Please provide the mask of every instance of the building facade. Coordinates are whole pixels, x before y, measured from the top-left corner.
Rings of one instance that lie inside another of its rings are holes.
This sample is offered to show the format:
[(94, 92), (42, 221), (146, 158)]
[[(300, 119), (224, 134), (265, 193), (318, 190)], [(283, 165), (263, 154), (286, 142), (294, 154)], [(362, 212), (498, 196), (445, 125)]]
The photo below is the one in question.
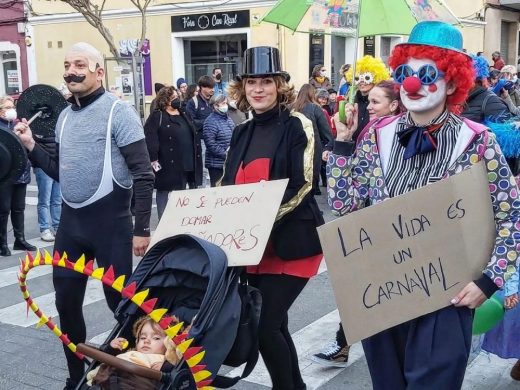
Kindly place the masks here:
[[(252, 46), (269, 45), (280, 49), (284, 68), (291, 74), (292, 80), (297, 87), (308, 81), (312, 67), (317, 64), (325, 64), (335, 87), (339, 84), (339, 69), (342, 64), (353, 62), (356, 43), (353, 36), (357, 22), (355, 1), (346, 1), (340, 15), (333, 15), (325, 0), (315, 0), (298, 27), (298, 32), (294, 33), (287, 28), (260, 21), (277, 2), (272, 0), (235, 0), (223, 1), (178, 0), (173, 4), (166, 0), (157, 0), (149, 9), (147, 15), (147, 68), (144, 77), (147, 101), (151, 100), (151, 85), (156, 82), (172, 84), (181, 77), (194, 84), (200, 75), (210, 74), (214, 67), (222, 67), (225, 80), (231, 80), (241, 69), (241, 57), (245, 49)], [(98, 31), (88, 24), (83, 17), (61, 1), (31, 0), (33, 13), (27, 30), (32, 37), (32, 45), (29, 49), (29, 76), (31, 83), (44, 83), (57, 86), (62, 83), (62, 61), (67, 48), (77, 41), (87, 41), (100, 49), (107, 57), (111, 56), (107, 45)], [(507, 63), (517, 63), (520, 7), (520, 0), (445, 0), (453, 13), (461, 19), (465, 45), (468, 52), (482, 51), (489, 60), (493, 51), (501, 50)], [(141, 34), (140, 12), (125, 0), (112, 0), (106, 3), (104, 21), (121, 53), (134, 52)], [(370, 54), (387, 59), (394, 45), (407, 39), (402, 36), (378, 36), (359, 39), (357, 47), (358, 56)], [(107, 62), (108, 86), (126, 87), (128, 91), (136, 81), (135, 75), (129, 75), (127, 67), (115, 62)]]
[(17, 97), (20, 92), (29, 86), (27, 62), (27, 45), (31, 44), (30, 38), (28, 39), (25, 33), (26, 19), (23, 2), (12, 0), (1, 3), (0, 12), (0, 95), (8, 94)]

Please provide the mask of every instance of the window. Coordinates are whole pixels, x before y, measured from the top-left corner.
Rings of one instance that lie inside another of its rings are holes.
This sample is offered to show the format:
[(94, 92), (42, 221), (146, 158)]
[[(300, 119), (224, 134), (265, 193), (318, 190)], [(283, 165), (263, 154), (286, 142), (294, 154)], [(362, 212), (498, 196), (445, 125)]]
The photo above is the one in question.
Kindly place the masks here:
[(0, 51), (0, 94), (2, 95), (7, 94), (11, 95), (21, 93), (21, 84), (20, 75), (17, 62), (17, 57), (15, 51), (10, 50), (8, 51)]

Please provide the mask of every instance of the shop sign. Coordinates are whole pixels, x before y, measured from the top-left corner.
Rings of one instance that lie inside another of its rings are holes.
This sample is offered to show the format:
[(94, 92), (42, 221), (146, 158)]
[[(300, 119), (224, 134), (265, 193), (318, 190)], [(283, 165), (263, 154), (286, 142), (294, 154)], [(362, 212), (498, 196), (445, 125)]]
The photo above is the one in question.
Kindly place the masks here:
[(7, 75), (7, 88), (18, 88), (19, 86), (19, 80), (18, 71), (16, 70), (8, 70), (6, 71)]
[(367, 36), (365, 37), (364, 38), (364, 55), (376, 56), (375, 55), (375, 37), (373, 36)]
[(248, 9), (243, 11), (236, 11), (213, 13), (208, 13), (196, 15), (190, 15), (172, 16), (171, 21), (171, 28), (172, 32), (180, 32), (197, 31), (212, 30), (236, 28), (249, 27), (250, 25), (250, 13)]

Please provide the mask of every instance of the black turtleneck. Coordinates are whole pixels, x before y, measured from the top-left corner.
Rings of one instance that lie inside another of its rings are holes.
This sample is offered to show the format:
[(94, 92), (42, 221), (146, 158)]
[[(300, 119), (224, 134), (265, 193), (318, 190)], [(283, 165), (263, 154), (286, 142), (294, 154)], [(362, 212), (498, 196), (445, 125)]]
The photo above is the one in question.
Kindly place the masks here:
[(95, 101), (105, 93), (105, 90), (103, 86), (101, 86), (89, 95), (79, 98), (79, 106), (77, 103), (76, 98), (72, 95), (67, 101), (72, 104), (71, 105), (71, 109), (74, 111), (78, 111), (87, 106)]
[(283, 130), (283, 126), (280, 114), (280, 108), (277, 104), (273, 109), (260, 114), (253, 112), (253, 118), (254, 128), (251, 140), (243, 161), (244, 166), (255, 159), (262, 158), (267, 158), (272, 159), (276, 149), (275, 141), (279, 132)]

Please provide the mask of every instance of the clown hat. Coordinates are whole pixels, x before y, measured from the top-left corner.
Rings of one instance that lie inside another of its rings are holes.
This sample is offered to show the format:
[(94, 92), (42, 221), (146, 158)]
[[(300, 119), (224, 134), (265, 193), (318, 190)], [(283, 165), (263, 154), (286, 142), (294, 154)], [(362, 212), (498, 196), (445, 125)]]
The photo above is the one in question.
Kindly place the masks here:
[(461, 32), (455, 27), (442, 21), (423, 21), (416, 24), (412, 30), (409, 37), (408, 42), (396, 45), (396, 46), (417, 45), (423, 45), (445, 49), (457, 52), (469, 56), (468, 54), (463, 51), (463, 40)]

